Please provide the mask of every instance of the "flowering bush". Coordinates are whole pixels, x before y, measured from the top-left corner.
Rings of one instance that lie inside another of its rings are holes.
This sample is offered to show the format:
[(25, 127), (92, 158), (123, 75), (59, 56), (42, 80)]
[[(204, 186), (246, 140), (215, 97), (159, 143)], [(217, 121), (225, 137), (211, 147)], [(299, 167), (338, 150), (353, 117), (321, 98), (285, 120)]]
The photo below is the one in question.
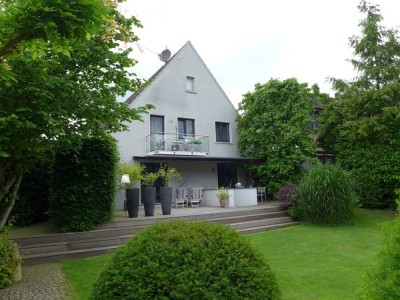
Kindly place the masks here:
[(277, 196), (277, 200), (282, 203), (288, 208), (295, 204), (296, 198), (297, 200), (297, 195), (298, 185), (294, 184), (289, 184), (287, 185), (286, 185), (279, 190)]

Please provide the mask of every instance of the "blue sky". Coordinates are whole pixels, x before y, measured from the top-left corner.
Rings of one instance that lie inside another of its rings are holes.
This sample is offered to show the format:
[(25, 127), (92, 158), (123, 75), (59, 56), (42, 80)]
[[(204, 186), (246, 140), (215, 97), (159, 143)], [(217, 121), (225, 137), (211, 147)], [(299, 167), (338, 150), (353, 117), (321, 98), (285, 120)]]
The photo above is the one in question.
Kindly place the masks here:
[[(350, 79), (355, 76), (352, 65), (345, 60), (351, 58), (352, 51), (348, 43), (348, 37), (359, 33), (358, 24), (362, 17), (357, 8), (360, 0), (246, 0), (212, 0), (193, 1), (173, 0), (166, 1), (154, 0), (127, 0), (120, 9), (124, 14), (137, 16), (144, 28), (135, 30), (140, 39), (141, 49), (135, 46), (132, 56), (140, 62), (134, 69), (139, 78), (148, 78), (163, 65), (156, 55), (167, 47), (173, 54), (190, 40), (236, 108), (245, 92), (252, 91), (256, 83), (265, 83), (271, 78), (284, 79), (294, 77), (300, 81), (319, 85), (322, 92), (331, 93), (330, 84), (326, 81), (327, 77)], [(384, 18), (383, 25), (389, 27), (400, 27), (400, 0), (376, 0), (371, 2), (379, 5)]]

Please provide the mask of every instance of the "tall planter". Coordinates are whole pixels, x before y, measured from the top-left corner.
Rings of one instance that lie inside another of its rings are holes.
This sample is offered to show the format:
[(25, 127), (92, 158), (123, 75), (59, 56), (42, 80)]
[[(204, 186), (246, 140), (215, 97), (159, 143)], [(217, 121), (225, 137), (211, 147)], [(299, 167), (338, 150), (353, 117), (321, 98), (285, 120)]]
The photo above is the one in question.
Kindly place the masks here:
[(147, 187), (143, 188), (143, 201), (145, 213), (145, 216), (154, 216), (155, 205), (156, 197), (156, 188), (150, 187)]
[(221, 208), (225, 208), (227, 203), (228, 199), (219, 199), (220, 205)]
[(128, 216), (129, 218), (133, 218), (138, 217), (139, 206), (140, 190), (139, 188), (127, 188), (126, 190), (127, 206)]
[(161, 187), (160, 190), (160, 198), (162, 210), (163, 215), (169, 215), (171, 214), (172, 198), (172, 187)]

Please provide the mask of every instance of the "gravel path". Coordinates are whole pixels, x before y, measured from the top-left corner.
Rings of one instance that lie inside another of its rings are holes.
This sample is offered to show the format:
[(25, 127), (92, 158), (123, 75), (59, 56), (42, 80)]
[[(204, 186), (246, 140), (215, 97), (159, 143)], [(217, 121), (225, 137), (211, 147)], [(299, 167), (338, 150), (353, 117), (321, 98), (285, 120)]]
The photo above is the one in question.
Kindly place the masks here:
[(66, 300), (71, 298), (66, 291), (66, 286), (67, 284), (65, 276), (61, 268), (61, 263), (48, 263), (22, 267), (22, 280), (4, 289), (0, 290), (0, 300)]

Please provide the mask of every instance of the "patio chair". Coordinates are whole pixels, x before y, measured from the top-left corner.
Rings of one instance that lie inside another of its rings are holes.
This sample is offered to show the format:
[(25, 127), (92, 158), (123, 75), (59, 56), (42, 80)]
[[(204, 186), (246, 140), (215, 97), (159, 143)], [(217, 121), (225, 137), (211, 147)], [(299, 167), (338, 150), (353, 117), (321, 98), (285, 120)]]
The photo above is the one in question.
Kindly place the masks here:
[(203, 206), (203, 188), (192, 188), (191, 193), (190, 202), (190, 206), (192, 207), (196, 207)]
[(266, 202), (266, 192), (265, 187), (257, 187), (257, 200), (261, 202)]
[(177, 194), (174, 205), (175, 208), (179, 207), (183, 207), (188, 206), (189, 197), (188, 193), (188, 189), (186, 188), (177, 188)]

